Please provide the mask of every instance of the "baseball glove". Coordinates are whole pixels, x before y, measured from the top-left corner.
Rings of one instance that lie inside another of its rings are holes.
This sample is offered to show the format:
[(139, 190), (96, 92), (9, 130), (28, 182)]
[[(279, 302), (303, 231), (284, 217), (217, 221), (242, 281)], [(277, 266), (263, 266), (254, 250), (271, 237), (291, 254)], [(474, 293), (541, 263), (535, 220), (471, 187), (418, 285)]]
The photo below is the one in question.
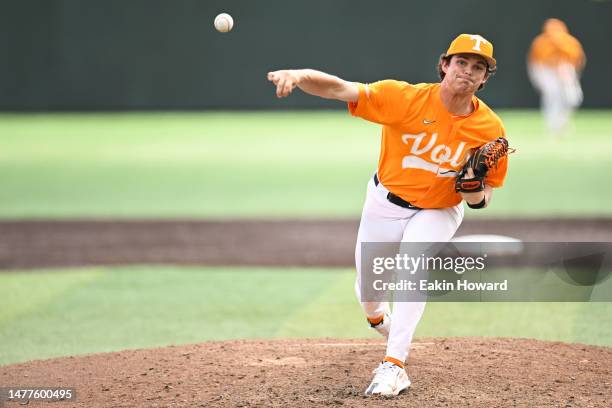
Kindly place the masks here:
[[(515, 151), (515, 149), (509, 148), (507, 139), (502, 137), (490, 142), (475, 150), (473, 154), (466, 163), (458, 175), (455, 184), (455, 192), (465, 192), (469, 193), (483, 191), (484, 189), (484, 180), (489, 170), (497, 166), (500, 159)], [(474, 177), (468, 179), (467, 174), (469, 168), (473, 169)]]

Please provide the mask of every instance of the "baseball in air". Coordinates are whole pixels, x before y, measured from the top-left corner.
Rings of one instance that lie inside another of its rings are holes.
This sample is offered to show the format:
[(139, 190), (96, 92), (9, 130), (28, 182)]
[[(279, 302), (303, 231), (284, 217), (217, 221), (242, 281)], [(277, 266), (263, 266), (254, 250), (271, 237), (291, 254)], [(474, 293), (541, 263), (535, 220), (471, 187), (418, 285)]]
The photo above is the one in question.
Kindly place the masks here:
[(234, 23), (233, 19), (229, 14), (225, 13), (221, 13), (215, 17), (214, 24), (216, 30), (222, 33), (225, 33), (231, 31), (233, 27)]

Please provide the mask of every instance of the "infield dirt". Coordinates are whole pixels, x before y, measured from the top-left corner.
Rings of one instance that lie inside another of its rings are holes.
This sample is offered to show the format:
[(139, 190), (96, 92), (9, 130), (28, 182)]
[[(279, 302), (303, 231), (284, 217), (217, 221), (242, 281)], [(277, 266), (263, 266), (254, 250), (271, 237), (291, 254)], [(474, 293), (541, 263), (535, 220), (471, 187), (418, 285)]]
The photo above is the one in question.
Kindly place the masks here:
[[(43, 360), (0, 367), (0, 380), (3, 385), (38, 386), (46, 384), (76, 388), (76, 401), (48, 403), (30, 403), (29, 406), (80, 407), (320, 407), (334, 406), (429, 407), (609, 407), (612, 390), (612, 348), (519, 339), (455, 338), (451, 339), (420, 339), (414, 343), (408, 362), (408, 372), (412, 382), (411, 388), (394, 399), (364, 397), (363, 393), (372, 377), (371, 371), (384, 355), (385, 345), (379, 340), (339, 340), (327, 339), (305, 340), (239, 341), (218, 342)], [(6, 407), (19, 405), (11, 402)]]
[[(354, 267), (354, 250), (359, 220), (222, 220), (216, 221), (184, 220), (40, 220), (36, 221), (0, 221), (0, 270), (93, 265), (166, 264), (191, 265), (292, 266), (323, 266)], [(465, 220), (456, 235), (479, 234), (499, 234), (517, 238), (524, 241), (543, 242), (599, 241), (612, 242), (612, 219), (549, 219)]]

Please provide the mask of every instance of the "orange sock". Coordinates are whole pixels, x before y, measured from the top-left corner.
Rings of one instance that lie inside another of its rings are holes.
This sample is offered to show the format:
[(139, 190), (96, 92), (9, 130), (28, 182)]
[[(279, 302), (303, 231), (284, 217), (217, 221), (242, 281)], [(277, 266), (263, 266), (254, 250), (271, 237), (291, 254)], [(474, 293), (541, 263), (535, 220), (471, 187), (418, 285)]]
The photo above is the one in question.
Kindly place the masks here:
[(375, 326), (382, 322), (384, 318), (384, 314), (383, 314), (378, 317), (370, 318), (372, 317), (367, 317), (367, 319), (371, 325)]
[(383, 361), (392, 363), (398, 366), (403, 369), (404, 367), (404, 363), (401, 361), (392, 357), (387, 357), (389, 356), (385, 357)]

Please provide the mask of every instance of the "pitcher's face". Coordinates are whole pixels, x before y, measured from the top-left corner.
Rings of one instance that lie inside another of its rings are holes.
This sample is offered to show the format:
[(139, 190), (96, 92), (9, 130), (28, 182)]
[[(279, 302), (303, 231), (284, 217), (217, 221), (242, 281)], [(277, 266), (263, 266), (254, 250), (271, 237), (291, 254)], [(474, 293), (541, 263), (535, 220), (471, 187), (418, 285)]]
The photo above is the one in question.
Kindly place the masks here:
[(443, 81), (447, 83), (454, 92), (460, 94), (464, 94), (469, 93), (474, 94), (482, 84), (484, 84), (488, 78), (487, 65), (486, 60), (480, 56), (472, 54), (458, 54), (452, 56), (449, 63), (443, 62), (442, 68), (446, 75)]

